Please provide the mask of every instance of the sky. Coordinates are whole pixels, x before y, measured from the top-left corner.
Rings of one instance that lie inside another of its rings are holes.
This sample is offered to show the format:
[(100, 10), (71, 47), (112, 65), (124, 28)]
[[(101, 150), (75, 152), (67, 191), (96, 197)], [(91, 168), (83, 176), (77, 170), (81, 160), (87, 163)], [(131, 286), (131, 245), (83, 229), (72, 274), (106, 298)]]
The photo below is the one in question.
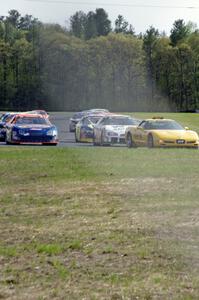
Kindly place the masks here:
[[(40, 21), (48, 23), (58, 23), (64, 26), (69, 26), (69, 18), (77, 11), (81, 10), (86, 13), (91, 10), (93, 11), (97, 8), (104, 8), (113, 24), (119, 14), (123, 15), (126, 20), (135, 28), (136, 33), (145, 32), (151, 25), (158, 29), (160, 32), (165, 31), (168, 35), (175, 20), (184, 18), (185, 22), (191, 21), (195, 23), (199, 26), (199, 0), (5, 0), (0, 0), (0, 15), (7, 15), (7, 12), (11, 9), (17, 9), (21, 15), (30, 14), (39, 19)], [(195, 9), (187, 8), (185, 7), (195, 7)], [(48, 2), (41, 2), (46, 1)], [(145, 7), (138, 7), (143, 6)], [(156, 7), (161, 6), (163, 7)]]

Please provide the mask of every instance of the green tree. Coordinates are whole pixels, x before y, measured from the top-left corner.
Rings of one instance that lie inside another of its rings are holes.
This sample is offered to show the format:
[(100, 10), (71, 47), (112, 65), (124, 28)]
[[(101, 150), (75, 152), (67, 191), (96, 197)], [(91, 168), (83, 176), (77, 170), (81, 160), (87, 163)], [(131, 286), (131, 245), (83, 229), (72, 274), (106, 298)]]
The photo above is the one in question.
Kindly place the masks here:
[(155, 82), (154, 73), (153, 56), (156, 42), (157, 42), (159, 36), (159, 32), (155, 28), (151, 26), (146, 32), (144, 35), (143, 40), (143, 47), (145, 51), (146, 55), (146, 62), (148, 77), (148, 81), (149, 87), (151, 90), (150, 101), (152, 102), (154, 98), (155, 92)]
[(85, 28), (85, 38), (88, 40), (92, 38), (94, 38), (98, 35), (96, 22), (95, 13), (90, 11), (87, 15), (87, 18)]
[(175, 46), (181, 41), (185, 39), (189, 35), (190, 31), (190, 27), (185, 24), (184, 20), (180, 19), (174, 22), (173, 27), (171, 30), (170, 38), (171, 40), (172, 45)]
[(108, 18), (108, 15), (106, 11), (102, 8), (98, 8), (97, 10), (96, 8), (95, 17), (96, 23), (97, 35), (100, 36), (104, 36), (108, 35), (111, 31), (111, 22)]
[(124, 18), (122, 15), (118, 15), (117, 19), (115, 21), (115, 27), (114, 32), (117, 33), (131, 34), (133, 35), (135, 34), (134, 29), (132, 25), (129, 25), (129, 24)]
[(11, 68), (10, 64), (11, 50), (11, 46), (7, 43), (3, 41), (1, 41), (0, 44), (0, 107), (9, 107), (10, 102), (10, 98), (12, 95), (13, 88), (12, 85), (11, 75), (10, 68)]
[(70, 19), (70, 23), (71, 33), (75, 36), (79, 38), (84, 38), (85, 36), (85, 28), (87, 20), (87, 17), (85, 13), (81, 11), (77, 11)]
[(10, 10), (8, 13), (10, 14), (6, 17), (6, 20), (11, 24), (13, 25), (11, 26), (18, 28), (18, 27), (20, 20), (20, 16), (21, 16), (19, 12), (18, 11), (13, 9), (14, 10)]

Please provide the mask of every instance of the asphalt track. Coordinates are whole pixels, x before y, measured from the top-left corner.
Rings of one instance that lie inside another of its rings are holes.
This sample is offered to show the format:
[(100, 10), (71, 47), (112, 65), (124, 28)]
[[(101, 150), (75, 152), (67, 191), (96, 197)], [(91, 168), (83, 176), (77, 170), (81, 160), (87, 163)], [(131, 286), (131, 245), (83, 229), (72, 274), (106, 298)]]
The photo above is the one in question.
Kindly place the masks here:
[[(52, 124), (56, 124), (54, 125), (58, 128), (59, 142), (58, 147), (91, 147), (94, 146), (90, 143), (76, 143), (75, 140), (74, 133), (69, 132), (69, 120), (72, 115), (72, 113), (50, 113), (50, 120)], [(0, 142), (0, 147), (6, 146), (6, 144), (2, 142)], [(20, 146), (15, 146), (18, 147)]]
[(53, 113), (51, 114), (50, 115), (50, 120), (52, 124), (56, 124), (54, 125), (58, 128), (59, 140), (59, 147), (89, 147), (93, 146), (92, 143), (76, 143), (74, 133), (69, 132), (69, 121), (70, 117), (74, 114), (66, 113)]

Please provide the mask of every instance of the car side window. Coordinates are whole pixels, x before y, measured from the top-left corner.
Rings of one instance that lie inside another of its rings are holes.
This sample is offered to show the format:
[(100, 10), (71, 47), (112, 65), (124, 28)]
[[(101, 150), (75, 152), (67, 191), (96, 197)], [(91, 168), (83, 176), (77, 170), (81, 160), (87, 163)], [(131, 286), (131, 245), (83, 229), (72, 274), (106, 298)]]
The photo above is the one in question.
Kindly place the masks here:
[(106, 120), (108, 119), (102, 119), (99, 123), (100, 126), (106, 125)]
[(110, 123), (110, 118), (106, 118), (104, 121), (104, 124), (102, 125), (109, 125)]
[(150, 129), (151, 127), (149, 122), (145, 122), (144, 129)]

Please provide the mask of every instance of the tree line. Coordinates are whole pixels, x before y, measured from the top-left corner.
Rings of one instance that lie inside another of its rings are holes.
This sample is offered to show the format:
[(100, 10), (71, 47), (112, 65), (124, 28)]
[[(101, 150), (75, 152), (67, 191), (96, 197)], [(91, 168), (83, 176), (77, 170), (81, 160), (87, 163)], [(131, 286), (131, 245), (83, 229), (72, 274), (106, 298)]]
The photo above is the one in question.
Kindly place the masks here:
[(103, 107), (115, 111), (191, 111), (199, 108), (199, 31), (196, 25), (190, 22), (186, 24), (183, 20), (175, 20), (169, 36), (164, 33), (160, 33), (157, 29), (151, 26), (146, 32), (137, 35), (132, 25), (128, 23), (122, 15), (117, 16), (113, 27), (105, 10), (101, 8), (86, 14), (81, 11), (75, 13), (70, 19), (70, 28), (64, 28), (57, 24), (44, 24), (30, 15), (21, 16), (19, 12), (15, 10), (9, 11), (8, 16), (0, 16), (0, 110), (28, 110), (36, 108), (42, 108), (48, 110), (68, 110), (72, 111), (86, 109), (92, 107)]

